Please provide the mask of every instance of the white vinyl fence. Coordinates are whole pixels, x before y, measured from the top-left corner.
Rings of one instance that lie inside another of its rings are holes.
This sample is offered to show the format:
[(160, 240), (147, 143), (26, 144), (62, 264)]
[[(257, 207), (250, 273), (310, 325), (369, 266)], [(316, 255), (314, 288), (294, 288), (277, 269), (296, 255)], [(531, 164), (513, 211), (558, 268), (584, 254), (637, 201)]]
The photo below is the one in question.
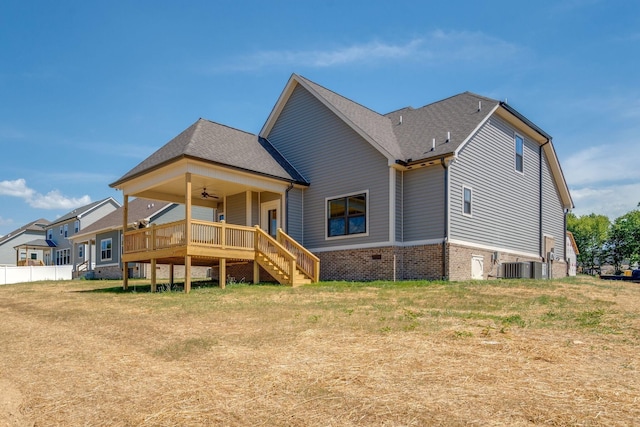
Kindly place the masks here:
[(64, 266), (24, 266), (20, 267), (8, 266), (0, 266), (0, 285), (28, 282), (55, 280), (72, 280), (72, 265), (66, 265)]

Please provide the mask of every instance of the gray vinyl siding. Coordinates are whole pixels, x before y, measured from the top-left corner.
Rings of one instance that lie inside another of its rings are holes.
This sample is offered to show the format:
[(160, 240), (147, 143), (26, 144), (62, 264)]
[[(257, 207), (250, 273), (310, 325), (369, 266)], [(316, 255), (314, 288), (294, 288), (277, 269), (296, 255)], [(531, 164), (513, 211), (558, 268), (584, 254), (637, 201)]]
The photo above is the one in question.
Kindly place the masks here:
[(260, 208), (259, 204), (260, 194), (257, 192), (252, 192), (252, 198), (251, 196), (252, 201), (251, 218), (251, 224), (252, 226), (259, 225), (260, 223)]
[(277, 193), (269, 192), (261, 192), (260, 195), (260, 203), (263, 203), (275, 200), (279, 200), (281, 197), (281, 195)]
[[(269, 140), (310, 183), (310, 187), (304, 191), (304, 243), (309, 248), (317, 248), (385, 242), (389, 241), (389, 169), (386, 158), (319, 101), (299, 85), (293, 92), (268, 136)], [(326, 240), (326, 199), (348, 194), (360, 193), (369, 190), (368, 207), (368, 236), (351, 236), (340, 239)]]
[(396, 242), (403, 242), (403, 213), (404, 209), (403, 204), (403, 176), (404, 172), (400, 171), (396, 171), (395, 200), (396, 198), (395, 215), (395, 223), (396, 227), (395, 232), (395, 238)]
[[(115, 204), (110, 200), (106, 202), (87, 213), (81, 216), (80, 220), (80, 232), (85, 228), (112, 212), (120, 207)], [(69, 226), (69, 237), (73, 236), (75, 219), (68, 222)]]
[(565, 259), (565, 244), (564, 211), (558, 191), (555, 182), (552, 177), (546, 157), (543, 154), (542, 173), (543, 194), (542, 205), (542, 226), (543, 234), (554, 237), (554, 251), (556, 255), (562, 259)]
[(246, 193), (242, 192), (237, 194), (226, 197), (225, 216), (225, 221), (230, 224), (242, 225), (246, 225)]
[(404, 229), (403, 238), (404, 242), (438, 239), (442, 239), (444, 235), (445, 221), (445, 199), (444, 170), (440, 165), (412, 170), (404, 172)]
[[(104, 233), (100, 233), (96, 235), (96, 243), (95, 252), (96, 267), (105, 265), (120, 264), (120, 254), (121, 244), (120, 240), (121, 232), (120, 230), (114, 230)], [(101, 241), (112, 238), (112, 256), (111, 260), (107, 260), (103, 261), (101, 254)]]
[[(539, 157), (538, 144), (524, 137), (524, 173), (515, 171), (514, 148), (514, 128), (494, 115), (472, 138), (460, 152), (458, 158), (450, 167), (450, 235), (452, 239), (494, 247), (534, 254), (539, 254), (540, 231), (539, 218)], [(463, 216), (463, 185), (472, 189), (472, 216)]]
[(303, 220), (303, 195), (304, 190), (296, 188), (292, 188), (288, 194), (288, 204), (287, 233), (295, 240), (304, 245)]
[[(157, 224), (157, 225), (164, 224), (176, 221), (184, 220), (185, 216), (185, 206), (181, 204), (176, 204), (157, 215), (151, 218), (151, 222)], [(213, 221), (213, 209), (211, 208), (196, 206), (192, 206), (192, 219), (207, 221)]]

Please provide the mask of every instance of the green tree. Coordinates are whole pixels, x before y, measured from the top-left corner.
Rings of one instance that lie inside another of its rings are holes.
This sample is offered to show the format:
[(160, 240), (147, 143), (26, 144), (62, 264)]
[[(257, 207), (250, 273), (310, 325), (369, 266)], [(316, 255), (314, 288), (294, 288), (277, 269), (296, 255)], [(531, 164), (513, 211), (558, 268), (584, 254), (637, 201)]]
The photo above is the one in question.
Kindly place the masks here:
[(579, 218), (570, 212), (567, 216), (567, 229), (572, 232), (580, 253), (577, 258), (578, 263), (583, 269), (587, 269), (591, 271), (600, 270), (601, 262), (606, 258), (605, 247), (607, 241), (610, 224), (608, 217), (592, 213), (588, 215), (584, 215)]
[(609, 231), (609, 237), (607, 241), (608, 254), (617, 271), (619, 271), (621, 266), (622, 261), (627, 260), (632, 264), (640, 262), (640, 210), (633, 210), (622, 216), (617, 218), (613, 223)]

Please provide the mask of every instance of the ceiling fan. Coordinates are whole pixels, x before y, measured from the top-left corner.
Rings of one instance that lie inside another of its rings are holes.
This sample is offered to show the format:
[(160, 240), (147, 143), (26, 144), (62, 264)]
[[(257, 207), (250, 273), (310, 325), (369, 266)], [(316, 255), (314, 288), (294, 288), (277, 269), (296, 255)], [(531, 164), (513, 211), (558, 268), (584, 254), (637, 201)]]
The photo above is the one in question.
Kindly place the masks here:
[(206, 188), (205, 186), (201, 194), (201, 198), (204, 199), (212, 198), (213, 199), (219, 199), (219, 197), (218, 196), (213, 194), (207, 193)]

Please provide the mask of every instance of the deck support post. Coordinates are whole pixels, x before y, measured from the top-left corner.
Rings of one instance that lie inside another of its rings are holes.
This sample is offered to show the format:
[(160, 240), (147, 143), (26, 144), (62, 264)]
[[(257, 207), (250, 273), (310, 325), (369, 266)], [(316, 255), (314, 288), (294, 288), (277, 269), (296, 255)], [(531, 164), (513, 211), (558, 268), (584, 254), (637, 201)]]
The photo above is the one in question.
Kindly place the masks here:
[(184, 290), (185, 293), (189, 293), (191, 289), (191, 257), (188, 253), (191, 242), (191, 234), (192, 200), (191, 201), (192, 193), (192, 178), (191, 173), (186, 173), (185, 176), (185, 242), (187, 249), (187, 254), (185, 257), (185, 267)]
[(225, 258), (221, 258), (219, 264), (219, 284), (221, 289), (225, 289), (226, 285), (226, 260)]
[(154, 293), (157, 291), (157, 283), (156, 264), (156, 260), (155, 258), (151, 260), (151, 292)]
[(254, 260), (253, 263), (253, 284), (256, 284), (260, 282), (260, 267), (257, 260)]
[(185, 255), (185, 268), (184, 287), (184, 291), (185, 293), (189, 293), (191, 289), (191, 256), (187, 255), (186, 257)]
[[(128, 220), (128, 201), (129, 196), (125, 194), (123, 202), (123, 220), (122, 239), (125, 240), (125, 233), (127, 232)], [(122, 260), (123, 286), (123, 290), (128, 290), (128, 263), (123, 261)], [(126, 253), (126, 246), (123, 241), (123, 249), (124, 247), (123, 253)]]
[(174, 282), (174, 264), (170, 264), (169, 269), (169, 283), (171, 287), (173, 286)]

